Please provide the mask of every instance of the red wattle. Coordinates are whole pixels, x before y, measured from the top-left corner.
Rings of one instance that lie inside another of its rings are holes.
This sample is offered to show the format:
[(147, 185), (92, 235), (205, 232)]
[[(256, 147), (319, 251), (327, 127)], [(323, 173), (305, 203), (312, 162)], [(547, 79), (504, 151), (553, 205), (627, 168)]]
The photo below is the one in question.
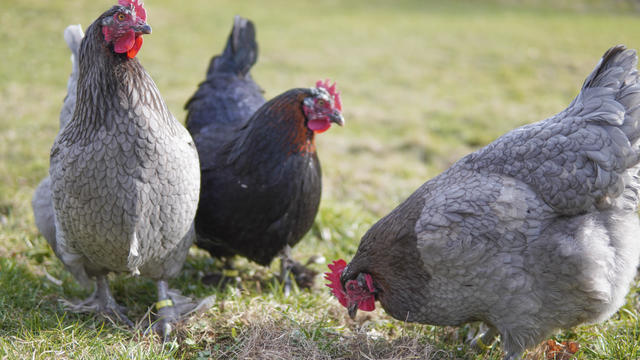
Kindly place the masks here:
[(331, 127), (331, 124), (329, 120), (325, 118), (322, 118), (318, 119), (309, 120), (308, 125), (309, 129), (310, 129), (317, 133), (321, 133), (326, 131), (327, 130)]
[[(339, 259), (328, 265), (328, 266), (331, 271), (325, 273), (325, 279), (330, 282), (325, 285), (330, 288), (332, 293), (344, 307), (348, 307), (349, 301), (341, 283), (340, 278), (347, 264), (343, 259)], [(359, 299), (358, 308), (360, 310), (367, 311), (371, 311), (375, 310), (375, 298), (373, 295), (375, 288), (373, 284), (373, 280), (370, 274), (365, 274), (365, 279), (370, 295)], [(356, 282), (356, 280), (351, 280), (348, 282)]]
[(132, 30), (127, 32), (123, 35), (115, 40), (114, 47), (114, 51), (117, 53), (125, 53), (133, 47), (135, 43), (135, 34)]
[(367, 311), (371, 311), (375, 310), (375, 298), (373, 297), (367, 297), (367, 298), (360, 302), (358, 306), (359, 311), (360, 310)]
[[(358, 308), (361, 310), (366, 311), (371, 311), (375, 310), (375, 299), (373, 296), (369, 296), (363, 301), (361, 301)], [(375, 288), (373, 284), (373, 280), (370, 274), (365, 274), (365, 279), (369, 292), (373, 293), (375, 290)]]
[(135, 41), (133, 45), (127, 52), (128, 59), (129, 58), (134, 58), (137, 54), (141, 47), (143, 42), (143, 37), (139, 35), (135, 37)]

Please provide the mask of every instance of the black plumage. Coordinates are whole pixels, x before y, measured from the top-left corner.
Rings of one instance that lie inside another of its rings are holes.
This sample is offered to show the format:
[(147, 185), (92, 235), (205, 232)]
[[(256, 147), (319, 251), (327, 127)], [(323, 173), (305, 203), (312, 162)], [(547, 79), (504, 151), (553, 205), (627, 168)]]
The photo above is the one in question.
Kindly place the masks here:
[(342, 125), (339, 97), (333, 88), (321, 84), (317, 87), (292, 89), (265, 103), (260, 89), (250, 77), (249, 70), (258, 57), (254, 26), (250, 21), (236, 17), (233, 28), (223, 54), (212, 59), (206, 79), (185, 106), (188, 111), (187, 126), (194, 137), (201, 160), (201, 194), (196, 219), (197, 245), (217, 257), (243, 256), (262, 265), (268, 265), (281, 251), (285, 257), (284, 274), (296, 264), (288, 258), (289, 247), (295, 245), (311, 227), (319, 207), (321, 192), (321, 168), (315, 149), (314, 138), (316, 127), (309, 124), (309, 118), (326, 120), (326, 131), (332, 122)]
[(198, 134), (203, 127), (210, 131), (216, 131), (229, 125), (236, 125), (244, 122), (261, 106), (265, 103), (261, 88), (253, 81), (249, 72), (257, 60), (258, 46), (255, 40), (255, 28), (251, 21), (236, 16), (232, 31), (222, 54), (213, 57), (208, 68), (205, 81), (200, 84), (198, 89), (185, 105), (188, 112), (186, 123), (187, 128), (192, 135)]

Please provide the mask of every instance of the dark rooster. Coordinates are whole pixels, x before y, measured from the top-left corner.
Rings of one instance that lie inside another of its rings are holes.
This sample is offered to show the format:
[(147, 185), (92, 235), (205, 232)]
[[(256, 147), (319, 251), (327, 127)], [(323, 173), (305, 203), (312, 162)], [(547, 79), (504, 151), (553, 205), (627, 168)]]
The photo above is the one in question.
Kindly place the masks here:
[[(157, 280), (159, 320), (155, 328), (166, 336), (171, 330), (171, 325), (185, 313), (194, 309), (195, 304), (168, 288), (167, 280), (181, 269), (194, 238), (193, 220), (197, 205), (199, 186), (199, 164), (196, 150), (190, 135), (170, 113), (154, 83), (135, 57), (142, 45), (142, 35), (151, 33), (142, 3), (137, 0), (120, 0), (118, 4), (105, 12), (89, 26), (81, 43), (78, 56), (79, 72), (77, 82), (77, 97), (72, 117), (60, 132), (51, 150), (50, 165), (51, 192), (55, 222), (55, 236), (48, 240), (67, 269), (84, 285), (95, 283), (95, 292), (83, 302), (67, 305), (71, 310), (99, 312), (116, 318), (129, 325), (133, 325), (111, 294), (107, 278), (108, 272), (124, 272)], [(37, 219), (41, 210), (33, 208)]]
[(258, 57), (254, 26), (250, 21), (237, 17), (223, 54), (212, 59), (206, 79), (185, 106), (188, 111), (187, 126), (192, 134), (201, 158), (201, 177), (202, 187), (196, 219), (197, 245), (217, 257), (231, 257), (239, 254), (266, 267), (279, 252), (283, 256), (281, 276), (285, 283), (285, 292), (290, 288), (288, 272), (292, 271), (301, 287), (311, 286), (313, 274), (290, 258), (290, 247), (294, 246), (311, 227), (318, 210), (321, 192), (321, 171), (314, 141), (315, 134), (328, 130), (332, 123), (343, 125), (340, 98), (334, 86), (320, 82), (313, 88), (290, 90), (265, 103), (260, 88), (250, 79), (249, 70)]
[(609, 50), (586, 80), (581, 91), (567, 109), (548, 119), (513, 130), (482, 149), (463, 158), (446, 171), (423, 185), (404, 202), (377, 223), (363, 236), (356, 254), (348, 265), (342, 260), (333, 263), (327, 276), (333, 292), (354, 318), (358, 309), (372, 310), (377, 299), (389, 314), (399, 320), (440, 325), (458, 325), (466, 322), (481, 321), (489, 325), (489, 330), (475, 341), (477, 345), (488, 344), (500, 333), (506, 360), (518, 359), (525, 349), (535, 346), (555, 330), (607, 319), (623, 304), (638, 265), (640, 253), (640, 226), (637, 215), (639, 194), (640, 83), (638, 78), (636, 52), (618, 46)]

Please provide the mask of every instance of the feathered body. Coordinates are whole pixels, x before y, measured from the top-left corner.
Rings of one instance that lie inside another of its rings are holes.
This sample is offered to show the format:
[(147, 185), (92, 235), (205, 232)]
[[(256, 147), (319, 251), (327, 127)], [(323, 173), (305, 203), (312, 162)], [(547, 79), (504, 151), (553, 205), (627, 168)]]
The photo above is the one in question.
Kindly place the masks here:
[[(446, 171), (423, 185), (403, 203), (371, 228), (362, 239), (356, 255), (342, 273), (341, 285), (334, 290), (346, 297), (343, 301), (354, 316), (361, 298), (363, 278), (372, 279), (375, 289), (368, 296), (377, 298), (388, 313), (400, 320), (441, 325), (457, 325), (472, 321), (484, 321), (501, 335), (507, 359), (517, 359), (524, 349), (535, 346), (554, 330), (606, 319), (620, 307), (635, 275), (640, 255), (640, 225), (637, 216), (639, 184), (640, 89), (635, 52), (619, 46), (608, 51), (594, 71), (586, 80), (581, 92), (566, 110), (546, 120), (513, 130), (486, 147), (463, 158)], [(359, 296), (357, 301), (350, 300), (350, 291)]]
[(60, 130), (62, 130), (72, 117), (75, 110), (77, 95), (77, 85), (79, 73), (79, 65), (78, 61), (80, 44), (84, 36), (81, 26), (79, 25), (71, 25), (66, 28), (64, 32), (64, 38), (71, 52), (72, 71), (67, 82), (67, 94), (65, 97), (59, 118), (60, 122)]
[(89, 27), (80, 48), (79, 61), (78, 99), (73, 117), (58, 136), (52, 149), (50, 171), (56, 220), (58, 248), (64, 262), (82, 279), (81, 269), (87, 269), (90, 275), (110, 271), (138, 273), (156, 279), (170, 277), (180, 269), (192, 240), (191, 229), (197, 203), (199, 186), (198, 159), (192, 140), (188, 133), (169, 112), (153, 81), (136, 59), (115, 52), (104, 41), (101, 26), (103, 19), (115, 15), (115, 8), (104, 14)]
[[(32, 207), (36, 226), (40, 232), (46, 239), (53, 250), (57, 251), (56, 231), (51, 189), (51, 180), (48, 175), (39, 184), (34, 193), (32, 200)], [(84, 34), (80, 25), (69, 25), (64, 32), (64, 39), (71, 52), (72, 71), (69, 77), (67, 85), (67, 91), (59, 117), (60, 126), (59, 133), (71, 119), (76, 106), (78, 72), (78, 51)]]
[[(68, 93), (60, 115), (61, 129), (51, 150), (49, 177), (37, 189), (32, 203), (37, 226), (68, 270), (84, 285), (95, 284), (95, 292), (85, 300), (78, 303), (66, 303), (67, 309), (76, 312), (97, 312), (134, 326), (111, 294), (106, 276), (110, 272), (127, 272), (156, 280), (158, 290), (157, 321), (153, 326), (165, 339), (171, 331), (171, 324), (197, 306), (189, 299), (168, 288), (167, 280), (180, 270), (195, 236), (193, 221), (198, 202), (200, 179), (197, 151), (190, 135), (170, 113), (153, 81), (135, 57), (142, 45), (142, 35), (151, 33), (151, 28), (146, 23), (146, 12), (140, 0), (119, 0), (119, 4), (104, 13), (90, 25), (84, 38), (79, 28), (69, 28), (65, 38), (73, 53), (74, 69), (68, 83)], [(200, 307), (210, 306), (210, 299), (206, 297)], [(82, 39), (78, 50), (78, 39)]]
[(202, 131), (193, 138), (202, 156), (202, 191), (196, 219), (196, 230), (199, 235), (197, 244), (217, 256), (242, 255), (262, 265), (267, 265), (287, 245), (294, 246), (310, 228), (318, 210), (321, 192), (321, 169), (313, 141), (313, 132), (306, 127), (301, 105), (304, 98), (312, 96), (311, 89), (294, 89), (273, 99), (260, 108), (244, 126), (230, 126), (223, 131), (209, 132)]
[(223, 53), (211, 60), (206, 79), (185, 106), (188, 111), (187, 126), (192, 134), (201, 158), (202, 189), (196, 219), (197, 245), (218, 257), (241, 255), (263, 265), (268, 265), (276, 255), (286, 247), (295, 245), (311, 227), (319, 206), (321, 191), (321, 170), (314, 143), (315, 132), (327, 130), (332, 122), (342, 125), (339, 96), (328, 84), (321, 84), (315, 88), (290, 90), (265, 103), (261, 90), (251, 79), (249, 71), (258, 57), (254, 26), (250, 21), (237, 17)]

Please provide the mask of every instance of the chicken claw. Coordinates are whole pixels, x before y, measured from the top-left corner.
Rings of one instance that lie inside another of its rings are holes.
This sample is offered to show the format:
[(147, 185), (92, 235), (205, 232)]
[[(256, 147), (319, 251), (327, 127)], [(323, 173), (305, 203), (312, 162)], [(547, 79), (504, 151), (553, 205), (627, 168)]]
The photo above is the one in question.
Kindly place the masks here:
[(118, 322), (124, 324), (129, 327), (133, 328), (134, 324), (128, 318), (125, 314), (126, 312), (126, 307), (118, 304), (111, 293), (105, 274), (97, 277), (95, 291), (87, 298), (79, 302), (75, 303), (62, 299), (61, 302), (66, 310), (75, 313), (97, 313), (107, 318), (115, 323)]

